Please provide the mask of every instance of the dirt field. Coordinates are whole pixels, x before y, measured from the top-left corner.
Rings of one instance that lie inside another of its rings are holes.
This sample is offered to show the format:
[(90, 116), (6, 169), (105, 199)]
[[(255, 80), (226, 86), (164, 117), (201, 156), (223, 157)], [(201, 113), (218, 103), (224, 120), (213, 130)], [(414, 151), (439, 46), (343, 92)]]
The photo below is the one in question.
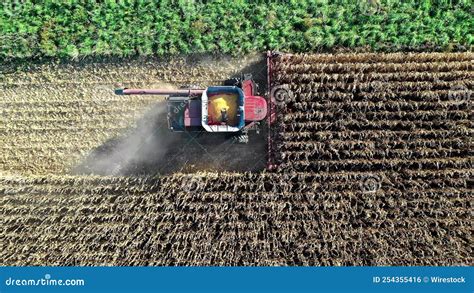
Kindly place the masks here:
[[(83, 76), (69, 65), (54, 74), (54, 85), (41, 85), (42, 90), (30, 92), (31, 84), (45, 82), (48, 67), (33, 68), (31, 72), (3, 76), (1, 141), (0, 212), (0, 257), (3, 265), (466, 265), (472, 264), (472, 195), (473, 169), (472, 135), (473, 129), (472, 94), (474, 69), (472, 53), (397, 54), (283, 55), (273, 60), (273, 83), (289, 90), (279, 104), (278, 124), (272, 128), (277, 169), (273, 171), (233, 172), (195, 172), (198, 168), (187, 170), (194, 173), (160, 176), (150, 173), (155, 163), (143, 168), (127, 162), (126, 176), (63, 175), (77, 170), (93, 172), (86, 160), (101, 154), (100, 147), (130, 127), (129, 120), (138, 121), (154, 102), (148, 98), (135, 98), (98, 107), (90, 94), (81, 98), (84, 104), (66, 104), (79, 99), (80, 89), (68, 98), (66, 89), (55, 83), (67, 73), (79, 83), (102, 76), (112, 88), (117, 80), (126, 85), (138, 80), (149, 85), (160, 82), (176, 84), (151, 69), (154, 65), (145, 63), (145, 67), (88, 67)], [(145, 79), (147, 70), (157, 75), (156, 79)], [(96, 110), (96, 115), (82, 116), (86, 109)], [(223, 79), (230, 74), (225, 72), (210, 79)], [(105, 174), (118, 170), (106, 164)], [(141, 72), (135, 81), (128, 80), (134, 73)], [(58, 118), (51, 118), (48, 111), (57, 111)], [(63, 101), (65, 105), (55, 105), (53, 101)], [(50, 90), (62, 88), (62, 94)]]

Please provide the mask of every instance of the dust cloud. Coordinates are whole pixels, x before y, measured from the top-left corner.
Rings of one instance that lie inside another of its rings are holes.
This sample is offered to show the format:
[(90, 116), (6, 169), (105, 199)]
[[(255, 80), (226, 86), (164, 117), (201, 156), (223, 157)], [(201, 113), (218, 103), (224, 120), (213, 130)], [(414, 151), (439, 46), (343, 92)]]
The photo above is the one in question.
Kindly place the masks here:
[(167, 128), (166, 117), (166, 102), (162, 101), (155, 105), (138, 121), (135, 127), (127, 131), (119, 137), (110, 140), (91, 152), (87, 159), (77, 168), (74, 173), (80, 173), (116, 176), (128, 175), (130, 170), (142, 165), (151, 160), (156, 161), (161, 161), (178, 137), (171, 135)]

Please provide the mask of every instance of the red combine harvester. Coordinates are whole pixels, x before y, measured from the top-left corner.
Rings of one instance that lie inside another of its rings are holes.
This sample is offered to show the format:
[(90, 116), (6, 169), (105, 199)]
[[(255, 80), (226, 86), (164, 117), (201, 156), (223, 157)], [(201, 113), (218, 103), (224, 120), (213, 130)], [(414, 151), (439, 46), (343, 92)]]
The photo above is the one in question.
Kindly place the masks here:
[(268, 92), (267, 99), (256, 94), (256, 85), (250, 74), (246, 74), (243, 78), (230, 80), (226, 82), (224, 86), (211, 86), (204, 89), (189, 87), (175, 90), (165, 89), (116, 89), (115, 93), (119, 95), (167, 95), (167, 112), (168, 128), (175, 132), (197, 132), (226, 133), (237, 143), (248, 143), (248, 132), (252, 130), (258, 134), (262, 123), (266, 121), (268, 136), (269, 163), (271, 147), (270, 125), (275, 119), (275, 105), (270, 93), (271, 59), (273, 53), (267, 53), (268, 77)]

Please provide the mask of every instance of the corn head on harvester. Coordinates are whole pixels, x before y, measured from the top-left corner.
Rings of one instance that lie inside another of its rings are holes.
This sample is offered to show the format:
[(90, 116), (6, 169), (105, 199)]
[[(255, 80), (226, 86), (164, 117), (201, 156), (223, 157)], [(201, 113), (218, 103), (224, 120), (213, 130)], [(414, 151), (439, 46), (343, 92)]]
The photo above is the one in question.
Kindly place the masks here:
[(247, 144), (249, 139), (248, 132), (253, 131), (259, 134), (262, 123), (267, 125), (268, 145), (268, 167), (272, 169), (271, 158), (271, 145), (270, 126), (276, 118), (274, 96), (270, 92), (271, 60), (273, 55), (270, 51), (267, 55), (267, 98), (257, 95), (257, 87), (250, 74), (245, 74), (243, 78), (228, 80), (224, 86), (210, 86), (204, 89), (193, 87), (188, 87), (175, 90), (171, 89), (134, 89), (128, 88), (116, 89), (115, 93), (119, 95), (162, 95), (167, 96), (167, 114), (168, 128), (174, 132), (196, 132), (225, 133), (236, 143)]

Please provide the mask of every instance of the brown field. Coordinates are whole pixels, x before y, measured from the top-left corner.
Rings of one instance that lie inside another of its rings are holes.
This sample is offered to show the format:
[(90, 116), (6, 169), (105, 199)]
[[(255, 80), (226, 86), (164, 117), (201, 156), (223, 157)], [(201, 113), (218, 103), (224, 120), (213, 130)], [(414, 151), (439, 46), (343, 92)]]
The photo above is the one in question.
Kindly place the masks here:
[[(473, 263), (472, 250), (473, 155), (472, 148), (473, 121), (472, 94), (474, 79), (474, 53), (422, 53), (405, 54), (282, 55), (273, 60), (273, 83), (289, 89), (289, 96), (278, 105), (278, 124), (272, 128), (275, 170), (243, 172), (217, 167), (225, 158), (213, 164), (186, 169), (186, 161), (175, 162), (173, 157), (164, 156), (180, 168), (151, 172), (154, 164), (137, 171), (136, 162), (128, 164), (126, 176), (96, 176), (93, 169), (82, 168), (79, 175), (70, 175), (89, 158), (91, 151), (130, 131), (155, 101), (150, 97), (115, 97), (108, 92), (115, 86), (132, 84), (151, 86), (165, 83), (170, 86), (192, 83), (213, 84), (262, 62), (255, 56), (246, 61), (222, 61), (229, 65), (222, 72), (212, 67), (213, 59), (197, 63), (217, 71), (208, 75), (193, 72), (186, 59), (179, 79), (173, 70), (155, 66), (160, 62), (131, 62), (124, 68), (111, 64), (79, 66), (75, 65), (40, 65), (30, 70), (2, 76), (0, 135), (0, 221), (1, 265), (469, 265)], [(84, 89), (84, 84), (107, 84), (94, 90)], [(240, 162), (247, 164), (256, 160), (245, 156)], [(173, 171), (192, 172), (163, 175)], [(228, 145), (213, 149), (217, 153)]]

